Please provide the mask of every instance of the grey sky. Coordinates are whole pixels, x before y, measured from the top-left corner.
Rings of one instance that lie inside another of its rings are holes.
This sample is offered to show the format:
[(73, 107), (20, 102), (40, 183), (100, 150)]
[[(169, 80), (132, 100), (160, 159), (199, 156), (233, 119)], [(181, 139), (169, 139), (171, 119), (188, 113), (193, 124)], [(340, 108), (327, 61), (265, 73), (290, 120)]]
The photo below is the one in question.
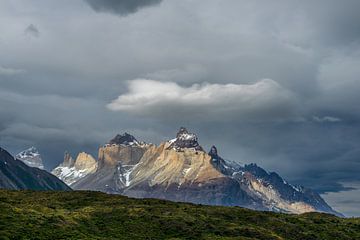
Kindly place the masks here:
[(32, 145), (37, 146), (44, 156), (45, 164), (49, 169), (61, 162), (65, 149), (75, 153), (84, 150), (96, 155), (97, 147), (119, 132), (129, 131), (142, 140), (156, 143), (173, 137), (178, 127), (185, 126), (199, 134), (200, 142), (207, 148), (215, 144), (224, 158), (246, 163), (255, 162), (269, 170), (276, 171), (290, 181), (314, 188), (320, 192), (330, 192), (331, 200), (343, 203), (346, 214), (360, 215), (359, 208), (352, 203), (360, 201), (353, 194), (360, 180), (360, 122), (360, 94), (360, 2), (356, 0), (275, 1), (245, 0), (166, 0), (160, 1), (56, 0), (0, 0), (0, 145), (14, 153)]

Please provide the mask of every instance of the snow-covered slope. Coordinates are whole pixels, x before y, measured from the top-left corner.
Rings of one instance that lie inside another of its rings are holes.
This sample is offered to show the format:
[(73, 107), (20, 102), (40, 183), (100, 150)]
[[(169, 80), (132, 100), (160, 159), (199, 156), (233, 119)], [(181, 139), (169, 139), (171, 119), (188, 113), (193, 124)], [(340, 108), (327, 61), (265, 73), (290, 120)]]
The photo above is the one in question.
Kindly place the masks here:
[(34, 147), (31, 147), (17, 154), (16, 157), (18, 159), (25, 163), (27, 165), (31, 167), (35, 167), (37, 168), (44, 169), (44, 167), (41, 156), (38, 150)]
[(97, 168), (97, 162), (91, 155), (84, 152), (80, 152), (82, 153), (79, 153), (75, 161), (72, 158), (69, 153), (65, 153), (64, 160), (64, 162), (54, 169), (53, 168), (52, 174), (53, 174), (70, 186), (81, 179), (90, 174), (95, 172)]

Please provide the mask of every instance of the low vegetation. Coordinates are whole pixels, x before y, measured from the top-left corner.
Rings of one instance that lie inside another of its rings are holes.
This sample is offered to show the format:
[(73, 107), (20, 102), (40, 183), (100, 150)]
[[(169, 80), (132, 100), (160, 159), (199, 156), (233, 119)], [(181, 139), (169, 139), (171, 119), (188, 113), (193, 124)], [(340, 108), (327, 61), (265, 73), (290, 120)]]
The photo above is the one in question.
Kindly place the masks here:
[(205, 206), (150, 199), (133, 199), (117, 195), (108, 195), (103, 193), (82, 191), (66, 192), (51, 192), (17, 191), (0, 190), (0, 239), (132, 239), (262, 239), (266, 240), (277, 239), (299, 239), (303, 240), (320, 239), (346, 239), (351, 240), (360, 239), (360, 219), (356, 218), (350, 219), (339, 218), (329, 214), (311, 213), (300, 215), (293, 215), (254, 211), (236, 207)]

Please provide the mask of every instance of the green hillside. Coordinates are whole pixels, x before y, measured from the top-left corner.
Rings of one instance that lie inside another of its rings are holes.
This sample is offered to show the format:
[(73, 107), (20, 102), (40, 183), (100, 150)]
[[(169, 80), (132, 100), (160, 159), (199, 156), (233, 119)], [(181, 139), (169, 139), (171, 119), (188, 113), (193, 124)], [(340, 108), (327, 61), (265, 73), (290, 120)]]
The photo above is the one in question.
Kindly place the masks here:
[(220, 207), (196, 205), (149, 199), (144, 200), (132, 199), (126, 197), (95, 192), (45, 192), (0, 190), (0, 239), (138, 239), (262, 239), (266, 240), (275, 239), (299, 239), (303, 240), (318, 239), (360, 239), (360, 219), (343, 219), (327, 214), (314, 213), (299, 215), (292, 215), (253, 211), (237, 207)]

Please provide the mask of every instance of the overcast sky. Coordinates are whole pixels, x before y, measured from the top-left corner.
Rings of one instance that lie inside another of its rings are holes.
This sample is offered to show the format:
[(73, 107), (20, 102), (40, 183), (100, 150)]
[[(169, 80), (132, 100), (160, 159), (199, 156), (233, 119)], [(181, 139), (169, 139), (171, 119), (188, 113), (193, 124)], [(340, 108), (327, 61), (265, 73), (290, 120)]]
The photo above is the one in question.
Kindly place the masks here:
[(0, 145), (13, 153), (34, 145), (40, 150), (48, 170), (62, 162), (64, 150), (69, 150), (74, 156), (81, 150), (97, 156), (97, 148), (118, 133), (129, 132), (140, 140), (157, 143), (173, 137), (181, 125), (198, 134), (201, 143), (207, 150), (214, 143), (224, 158), (244, 163), (255, 162), (269, 171), (276, 171), (290, 182), (310, 187), (321, 193), (336, 209), (350, 216), (360, 216), (360, 103), (360, 0), (268, 1), (250, 0), (16, 0), (0, 0)]

